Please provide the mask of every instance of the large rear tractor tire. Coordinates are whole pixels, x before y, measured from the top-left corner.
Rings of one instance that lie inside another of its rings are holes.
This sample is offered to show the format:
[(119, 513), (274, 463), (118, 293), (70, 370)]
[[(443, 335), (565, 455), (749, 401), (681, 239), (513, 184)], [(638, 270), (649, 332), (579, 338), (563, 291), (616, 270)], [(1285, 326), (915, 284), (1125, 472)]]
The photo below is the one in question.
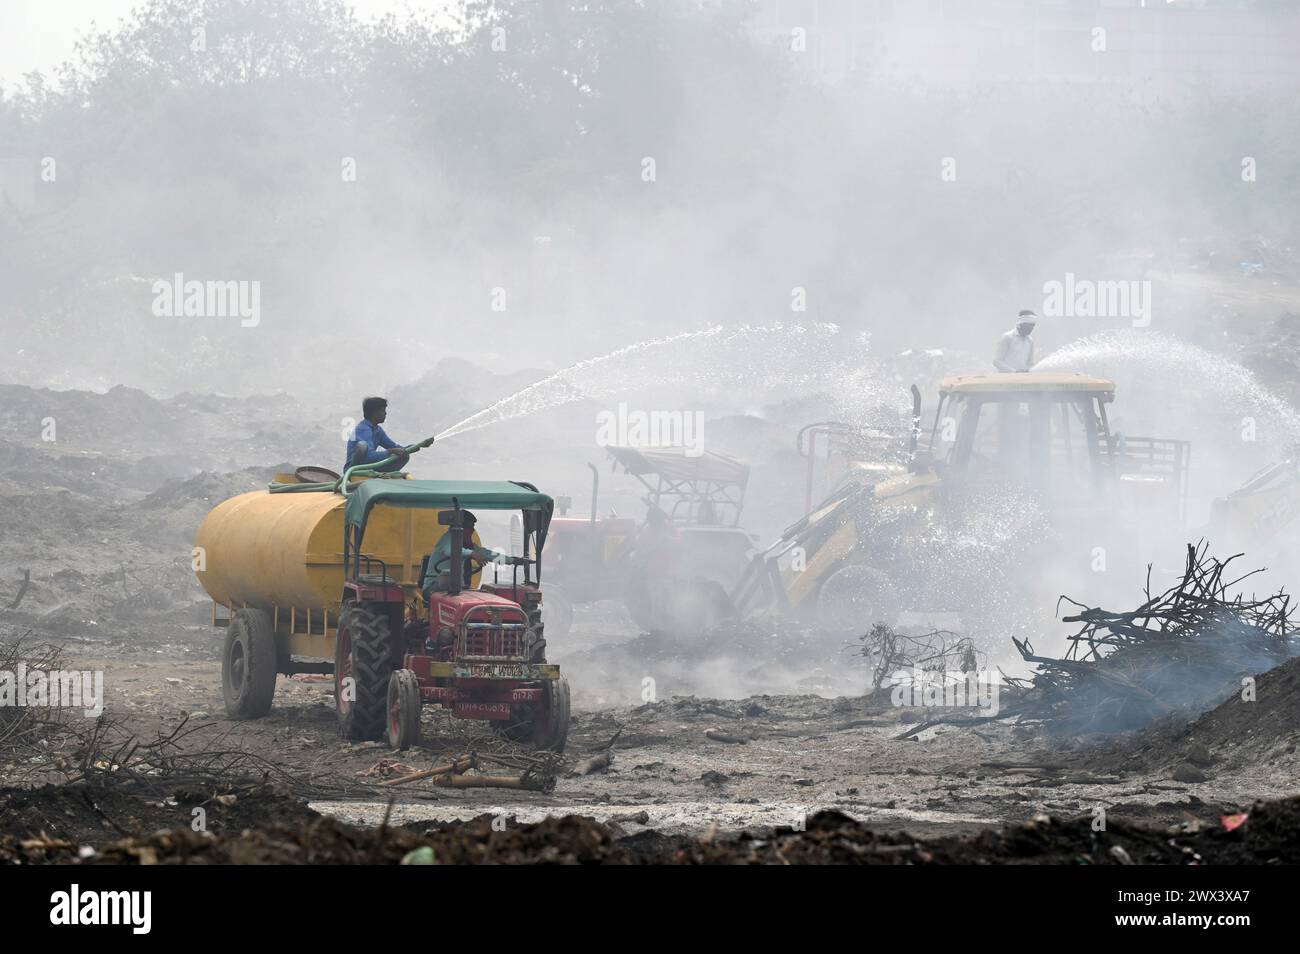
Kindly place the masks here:
[(389, 680), (394, 669), (391, 650), (391, 640), (387, 614), (376, 611), (363, 604), (349, 603), (340, 615), (336, 641), (335, 672), (335, 696), (341, 737), (354, 741), (379, 740), (384, 734), (387, 721)]
[(865, 633), (876, 623), (883, 623), (891, 627), (897, 624), (900, 612), (900, 599), (893, 583), (885, 573), (872, 567), (857, 565), (840, 568), (825, 580), (818, 594), (816, 612), (818, 624), (828, 630)]
[(235, 719), (255, 719), (265, 716), (271, 709), (277, 675), (277, 655), (275, 638), (270, 616), (265, 611), (245, 608), (235, 612), (228, 627), (223, 653), (222, 673), (223, 695), (228, 716)]
[(709, 631), (725, 620), (736, 616), (736, 611), (724, 587), (717, 581), (699, 578), (656, 578), (640, 581), (629, 589), (624, 601), (629, 613), (638, 625), (650, 632), (663, 632), (676, 636), (695, 636)]
[(416, 673), (408, 669), (401, 669), (393, 672), (390, 677), (388, 691), (388, 719), (386, 729), (386, 739), (393, 750), (402, 751), (419, 742), (420, 734), (420, 718), (422, 702)]

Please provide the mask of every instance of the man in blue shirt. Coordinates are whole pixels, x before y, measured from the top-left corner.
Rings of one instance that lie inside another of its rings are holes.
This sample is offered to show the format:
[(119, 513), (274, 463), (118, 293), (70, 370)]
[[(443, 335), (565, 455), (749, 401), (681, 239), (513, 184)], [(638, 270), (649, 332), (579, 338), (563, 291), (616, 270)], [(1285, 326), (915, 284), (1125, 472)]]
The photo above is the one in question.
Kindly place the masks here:
[[(377, 469), (384, 472), (399, 471), (409, 462), (409, 455), (402, 446), (388, 436), (381, 425), (386, 419), (387, 400), (380, 397), (366, 397), (363, 402), (363, 420), (356, 425), (352, 436), (347, 443), (347, 460), (344, 469), (361, 464), (372, 464), (391, 456), (394, 460)], [(433, 443), (432, 437), (414, 446), (427, 447)]]

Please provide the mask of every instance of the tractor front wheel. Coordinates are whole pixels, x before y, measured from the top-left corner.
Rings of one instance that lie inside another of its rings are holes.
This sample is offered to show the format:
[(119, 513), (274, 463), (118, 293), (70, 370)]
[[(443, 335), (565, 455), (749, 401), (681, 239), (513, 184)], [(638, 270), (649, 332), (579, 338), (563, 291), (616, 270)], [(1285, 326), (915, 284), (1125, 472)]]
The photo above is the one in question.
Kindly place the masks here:
[(223, 651), (222, 678), (224, 702), (228, 715), (236, 719), (253, 719), (265, 716), (271, 709), (277, 675), (277, 656), (275, 638), (270, 617), (265, 611), (245, 608), (235, 612), (229, 624)]
[(526, 704), (515, 721), (497, 726), (498, 733), (513, 741), (531, 745), (535, 749), (563, 753), (566, 743), (570, 717), (570, 694), (568, 680), (562, 676), (555, 680), (547, 680), (543, 688), (542, 702)]
[(390, 746), (400, 752), (419, 742), (420, 734), (421, 695), (416, 674), (410, 669), (400, 669), (391, 673), (388, 689), (388, 715), (386, 738)]
[(378, 740), (383, 736), (386, 724), (389, 681), (393, 669), (388, 615), (363, 604), (348, 603), (341, 613), (336, 638), (335, 673), (335, 694), (340, 733), (344, 739), (356, 741)]
[(566, 744), (570, 718), (570, 692), (567, 678), (562, 676), (554, 680), (549, 680), (545, 683), (543, 703), (534, 711), (532, 743), (534, 748), (562, 753)]

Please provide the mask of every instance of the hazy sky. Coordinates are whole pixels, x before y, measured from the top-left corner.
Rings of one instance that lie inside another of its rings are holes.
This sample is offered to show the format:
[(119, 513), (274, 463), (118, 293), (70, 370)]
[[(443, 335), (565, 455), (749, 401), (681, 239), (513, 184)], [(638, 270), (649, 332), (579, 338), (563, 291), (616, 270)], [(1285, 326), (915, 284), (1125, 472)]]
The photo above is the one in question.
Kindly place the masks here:
[[(128, 14), (132, 8), (141, 5), (141, 0), (0, 0), (0, 81), (9, 86), (32, 70), (48, 71), (68, 57), (78, 36), (95, 25), (102, 29), (111, 26)], [(349, 4), (359, 16), (367, 19), (387, 13), (407, 10), (436, 10), (448, 5), (449, 0), (352, 0)]]

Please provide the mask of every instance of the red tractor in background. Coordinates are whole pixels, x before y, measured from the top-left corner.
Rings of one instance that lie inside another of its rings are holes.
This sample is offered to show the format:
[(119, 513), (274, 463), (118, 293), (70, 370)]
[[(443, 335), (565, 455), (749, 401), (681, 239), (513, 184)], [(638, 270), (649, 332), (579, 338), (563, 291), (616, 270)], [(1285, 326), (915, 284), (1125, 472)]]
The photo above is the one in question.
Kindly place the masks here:
[(572, 603), (606, 599), (621, 600), (636, 623), (650, 631), (687, 632), (705, 630), (735, 613), (728, 595), (751, 560), (755, 540), (739, 526), (749, 469), (743, 462), (707, 450), (693, 456), (678, 448), (644, 449), (629, 447), (608, 447), (613, 469), (635, 476), (645, 490), (646, 518), (641, 522), (612, 513), (603, 519), (598, 516), (599, 472), (592, 463), (591, 511), (588, 517), (568, 516), (569, 499), (559, 497), (560, 516), (553, 517), (550, 528), (550, 567), (545, 588), (548, 626), (554, 635), (563, 635), (572, 623)]

